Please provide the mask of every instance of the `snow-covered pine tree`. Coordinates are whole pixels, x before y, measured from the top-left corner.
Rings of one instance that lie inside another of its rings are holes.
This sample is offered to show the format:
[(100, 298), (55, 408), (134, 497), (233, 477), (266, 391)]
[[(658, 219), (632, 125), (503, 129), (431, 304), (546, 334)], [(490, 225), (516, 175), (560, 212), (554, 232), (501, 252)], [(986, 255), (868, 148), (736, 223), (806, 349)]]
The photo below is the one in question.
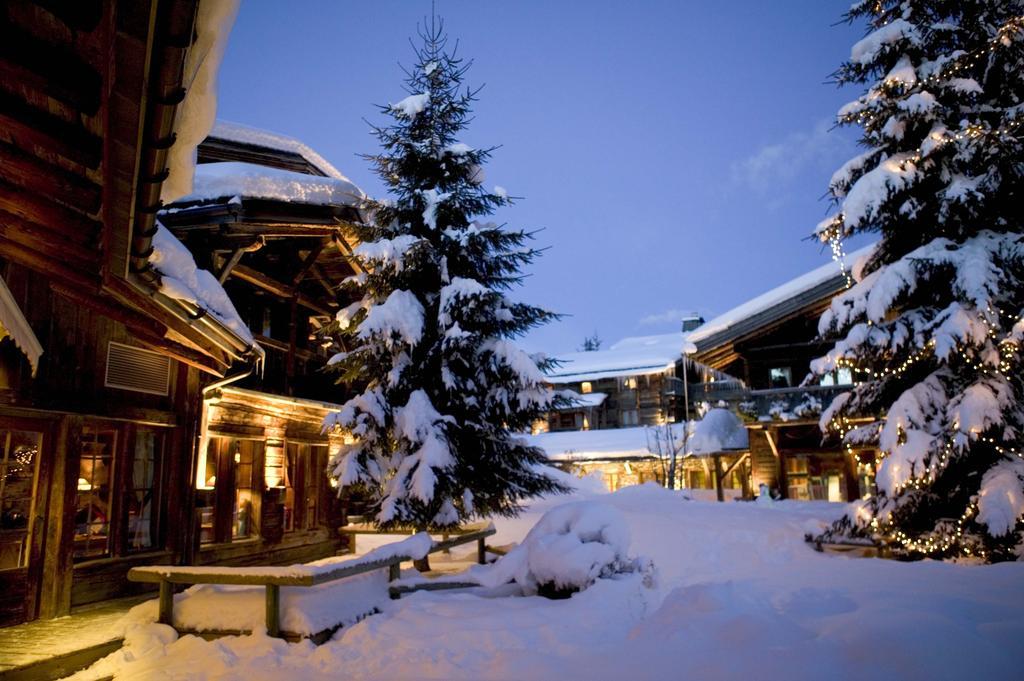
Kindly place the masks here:
[(839, 211), (819, 226), (819, 234), (841, 252), (840, 239), (854, 233), (873, 232), (881, 236), (869, 258), (854, 267), (855, 284), (836, 298), (820, 320), (820, 333), (837, 341), (833, 350), (812, 367), (818, 375), (849, 366), (859, 381), (853, 390), (836, 398), (822, 416), (822, 427), (838, 430), (851, 450), (860, 444), (877, 444), (883, 457), (877, 472), (878, 491), (822, 536), (823, 541), (855, 537), (885, 544), (902, 556), (974, 557), (992, 561), (1021, 558), (1024, 504), (1024, 373), (1020, 363), (1024, 326), (1024, 240), (1022, 119), (1024, 106), (1024, 2), (1007, 0), (860, 0), (849, 10), (849, 20), (867, 20), (868, 31), (836, 74), (837, 82), (867, 85), (866, 93), (840, 110), (839, 124), (861, 126), (864, 152), (844, 165), (832, 178), (830, 190)]
[(468, 120), (476, 92), (461, 87), (469, 64), (448, 49), (441, 26), (433, 25), (419, 33), (423, 44), (415, 50), (416, 62), (404, 81), (410, 96), (381, 110), (392, 120), (374, 131), (382, 146), (382, 153), (368, 157), (394, 197), (365, 206), (372, 219), (355, 229), (360, 244), (354, 253), (365, 271), (347, 282), (359, 300), (337, 315), (337, 330), (348, 337), (347, 348), (330, 363), (344, 381), (365, 386), (328, 424), (351, 432), (354, 440), (333, 457), (330, 468), (342, 488), (359, 487), (377, 503), (375, 520), (380, 527), (448, 528), (474, 517), (516, 514), (523, 499), (540, 494), (564, 492), (566, 488), (537, 469), (546, 457), (517, 435), (564, 400), (545, 384), (546, 359), (528, 355), (511, 341), (528, 330), (557, 317), (552, 312), (508, 299), (505, 293), (521, 281), (521, 270), (539, 254), (525, 244), (532, 235), (475, 219), (511, 202), (504, 189), (484, 190), (482, 166), (492, 150), (472, 149), (458, 139)]

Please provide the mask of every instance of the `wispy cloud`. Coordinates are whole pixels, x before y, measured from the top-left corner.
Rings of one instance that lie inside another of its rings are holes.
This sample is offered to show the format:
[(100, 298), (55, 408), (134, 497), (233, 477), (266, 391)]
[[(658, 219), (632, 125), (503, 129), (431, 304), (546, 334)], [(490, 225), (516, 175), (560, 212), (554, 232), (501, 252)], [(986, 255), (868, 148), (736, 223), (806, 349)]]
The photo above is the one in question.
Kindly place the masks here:
[(762, 196), (773, 194), (789, 187), (804, 171), (813, 170), (831, 172), (832, 165), (837, 167), (845, 157), (852, 154), (854, 150), (852, 142), (837, 131), (830, 131), (831, 122), (824, 120), (819, 122), (810, 130), (790, 133), (778, 142), (760, 147), (752, 155), (733, 164), (731, 168), (731, 177), (733, 184)]
[(693, 316), (695, 313), (691, 310), (682, 310), (674, 308), (640, 318), (638, 324), (641, 326), (665, 326), (671, 324), (680, 325), (683, 318)]

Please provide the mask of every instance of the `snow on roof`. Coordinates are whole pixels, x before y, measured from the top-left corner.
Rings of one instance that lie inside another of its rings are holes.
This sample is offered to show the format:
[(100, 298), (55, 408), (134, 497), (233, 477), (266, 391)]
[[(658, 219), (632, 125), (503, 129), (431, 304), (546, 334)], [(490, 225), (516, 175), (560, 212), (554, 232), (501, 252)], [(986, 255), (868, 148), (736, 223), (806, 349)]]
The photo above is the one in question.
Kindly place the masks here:
[[(652, 450), (656, 445), (647, 427), (624, 428), (578, 431), (553, 432), (524, 436), (528, 444), (543, 449), (548, 458), (553, 461), (566, 461), (596, 459), (646, 457), (655, 456)], [(674, 426), (673, 430), (679, 430), (682, 426)]]
[(190, 192), (196, 161), (196, 149), (214, 125), (217, 103), (217, 75), (231, 29), (238, 11), (240, 0), (201, 0), (197, 13), (194, 42), (187, 54), (183, 77), (187, 87), (185, 97), (176, 110), (173, 128), (175, 142), (168, 151), (167, 165), (169, 173), (161, 187), (161, 199), (167, 204)]
[(215, 124), (209, 136), (245, 144), (298, 154), (315, 167), (329, 177), (351, 183), (349, 179), (340, 172), (333, 165), (304, 143), (293, 137), (236, 123), (218, 119)]
[(578, 406), (590, 407), (601, 406), (607, 397), (607, 394), (599, 392), (593, 392), (591, 393), (580, 394), (573, 398), (578, 404)]
[(739, 418), (732, 411), (722, 408), (714, 408), (709, 410), (701, 420), (691, 423), (691, 430), (687, 443), (687, 454), (695, 456), (708, 455), (733, 450), (743, 450), (749, 447), (748, 432)]
[[(724, 331), (742, 321), (825, 283), (841, 274), (840, 266), (834, 261), (825, 264), (786, 283), (756, 297), (712, 319), (696, 329), (687, 336), (690, 343), (698, 343), (716, 334)], [(870, 253), (875, 245), (870, 245), (847, 255), (846, 260), (851, 264)]]
[(688, 336), (680, 331), (667, 334), (625, 338), (603, 350), (562, 354), (556, 357), (561, 364), (547, 372), (548, 378), (554, 383), (568, 383), (626, 376), (659, 373), (673, 366), (681, 357)]
[(358, 206), (364, 199), (362, 191), (347, 179), (312, 175), (242, 162), (204, 163), (197, 167), (192, 193), (179, 199), (181, 203), (211, 200), (226, 197), (258, 198), (278, 200), (294, 203), (325, 205)]
[(239, 315), (222, 286), (210, 272), (198, 268), (190, 252), (169, 230), (157, 222), (157, 231), (153, 238), (153, 251), (149, 258), (154, 270), (161, 275), (160, 291), (166, 296), (193, 304), (205, 310), (251, 347), (258, 349), (251, 332)]

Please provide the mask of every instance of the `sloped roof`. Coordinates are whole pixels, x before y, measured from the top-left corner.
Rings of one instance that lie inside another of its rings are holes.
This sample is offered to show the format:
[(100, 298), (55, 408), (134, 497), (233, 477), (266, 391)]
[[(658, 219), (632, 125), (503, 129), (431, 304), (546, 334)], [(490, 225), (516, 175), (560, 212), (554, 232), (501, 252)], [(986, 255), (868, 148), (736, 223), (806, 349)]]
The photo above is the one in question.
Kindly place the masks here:
[[(845, 287), (846, 281), (837, 262), (829, 262), (788, 282), (770, 290), (706, 322), (688, 335), (688, 339), (698, 351), (703, 351), (740, 337), (749, 332), (782, 319), (810, 304), (834, 295)], [(875, 245), (870, 245), (847, 255), (846, 262), (849, 268), (858, 260), (870, 253)]]
[(233, 122), (217, 120), (212, 130), (200, 147), (200, 162), (231, 161), (241, 161), (303, 173), (333, 178), (351, 182), (337, 168), (310, 147), (294, 137)]
[[(654, 456), (657, 445), (653, 440), (651, 429), (647, 427), (638, 427), (577, 431), (553, 432), (524, 436), (528, 444), (543, 449), (549, 459), (555, 461), (637, 458), (648, 458)], [(675, 435), (681, 433), (682, 425), (672, 426)]]
[(667, 334), (625, 338), (610, 346), (607, 350), (567, 353), (556, 356), (561, 365), (546, 372), (552, 383), (570, 383), (616, 377), (659, 373), (673, 366), (681, 357), (688, 336), (681, 331)]

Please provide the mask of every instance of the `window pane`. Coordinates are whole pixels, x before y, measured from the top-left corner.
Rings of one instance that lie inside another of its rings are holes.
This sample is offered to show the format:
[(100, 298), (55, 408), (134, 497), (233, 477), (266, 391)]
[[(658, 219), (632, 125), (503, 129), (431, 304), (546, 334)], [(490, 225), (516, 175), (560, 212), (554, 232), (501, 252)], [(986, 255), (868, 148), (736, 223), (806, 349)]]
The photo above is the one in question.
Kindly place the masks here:
[(208, 442), (203, 477), (204, 486), (198, 489), (196, 493), (196, 512), (199, 518), (199, 524), (200, 544), (206, 544), (216, 542), (215, 522), (216, 518), (216, 489), (218, 464), (220, 453), (225, 446), (226, 441), (220, 438), (210, 438)]
[(295, 486), (297, 464), (301, 457), (300, 445), (289, 443), (286, 449), (283, 470), (283, 478), (281, 482), (283, 489), (281, 499), (284, 514), (283, 527), (284, 531), (291, 531), (295, 529)]
[(78, 481), (75, 525), (74, 558), (83, 558), (103, 556), (110, 553), (111, 527), (113, 496), (114, 454), (116, 446), (116, 431), (84, 427), (82, 434), (82, 445)]
[(792, 371), (790, 367), (777, 367), (775, 368), (771, 368), (769, 373), (770, 385), (771, 388), (783, 388), (792, 387)]
[(30, 541), (31, 521), (34, 501), (41, 437), (39, 432), (5, 430), (0, 430), (0, 498), (0, 570), (23, 567), (27, 565)]
[(126, 501), (128, 506), (127, 539), (127, 547), (131, 550), (139, 550), (153, 547), (157, 543), (158, 524), (158, 516), (157, 512), (160, 487), (158, 478), (159, 462), (162, 448), (163, 436), (158, 432), (140, 428), (136, 433), (133, 453), (131, 485)]
[(253, 507), (255, 489), (254, 472), (255, 468), (254, 445), (252, 441), (236, 441), (232, 442), (231, 448), (233, 452), (233, 456), (235, 472), (235, 504), (233, 512), (232, 533), (232, 539), (246, 538), (255, 534)]

